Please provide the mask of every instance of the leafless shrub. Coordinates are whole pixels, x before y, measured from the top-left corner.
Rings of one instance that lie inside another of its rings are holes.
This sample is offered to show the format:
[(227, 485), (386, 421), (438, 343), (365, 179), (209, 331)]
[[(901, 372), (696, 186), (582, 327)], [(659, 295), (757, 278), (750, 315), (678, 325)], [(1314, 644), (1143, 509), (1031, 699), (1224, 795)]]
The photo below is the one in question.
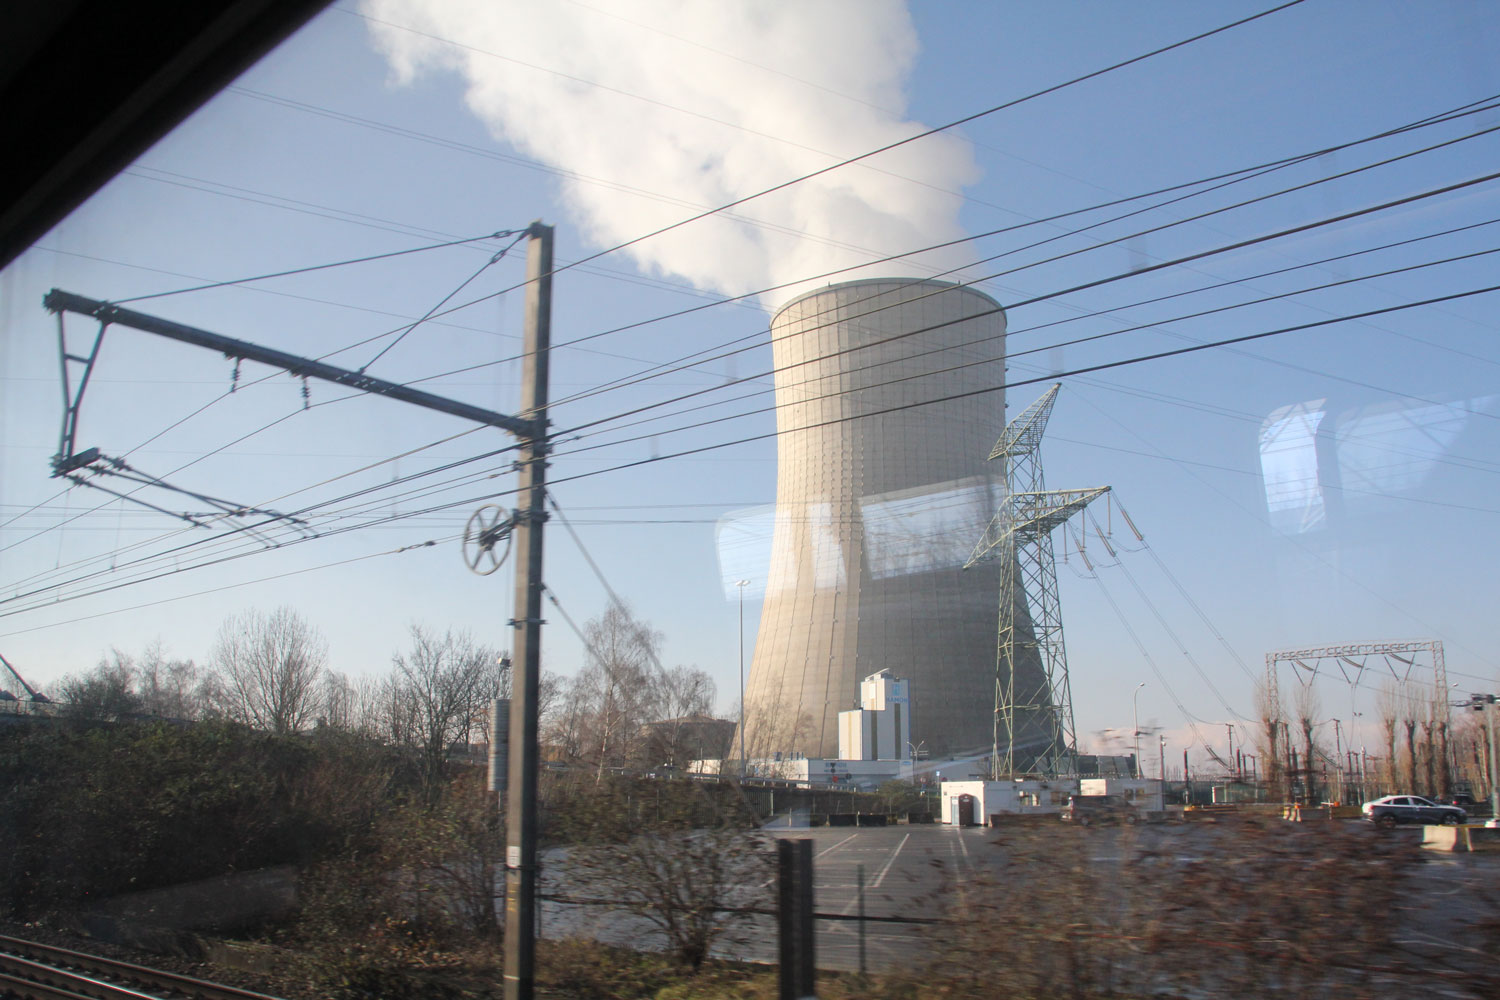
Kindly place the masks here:
[[(630, 782), (603, 785), (588, 806), (595, 817), (589, 843), (570, 848), (565, 867), (552, 882), (554, 890), (565, 885), (567, 893), (608, 901), (611, 909), (638, 917), (661, 934), (668, 952), (687, 968), (699, 969), (716, 943), (730, 935), (750, 916), (746, 909), (770, 906), (769, 887), (775, 870), (771, 837), (745, 824), (742, 814), (718, 807), (686, 782), (657, 782), (641, 796)], [(717, 822), (702, 826), (705, 812), (717, 813)]]
[[(1006, 864), (985, 878), (967, 880), (949, 895), (958, 901), (933, 939), (936, 951), (932, 963), (909, 976), (895, 975), (884, 996), (936, 998), (1093, 998), (1146, 995), (1245, 998), (1325, 996), (1376, 997), (1404, 995), (1433, 969), (1430, 955), (1413, 953), (1402, 937), (1411, 866), (1417, 859), (1411, 843), (1360, 827), (1247, 820), (1195, 828), (1187, 841), (1181, 833), (1150, 828), (1110, 831), (1038, 828), (1007, 830), (1001, 844)], [(1446, 976), (1462, 996), (1480, 996), (1455, 978)]]

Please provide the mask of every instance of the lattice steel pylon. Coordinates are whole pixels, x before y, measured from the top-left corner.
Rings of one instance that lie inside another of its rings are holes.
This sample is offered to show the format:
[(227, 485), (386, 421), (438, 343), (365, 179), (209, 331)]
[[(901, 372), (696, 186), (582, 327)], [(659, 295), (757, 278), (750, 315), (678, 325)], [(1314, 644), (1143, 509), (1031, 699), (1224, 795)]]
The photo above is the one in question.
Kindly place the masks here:
[(1107, 492), (1110, 487), (1046, 491), (1040, 452), (1041, 439), (1061, 385), (1057, 383), (1008, 424), (988, 458), (1003, 461), (1002, 491), (995, 514), (964, 568), (992, 558), (1001, 560), (992, 776), (998, 778), (1031, 771), (1055, 776), (1076, 754), (1076, 738), (1051, 531)]

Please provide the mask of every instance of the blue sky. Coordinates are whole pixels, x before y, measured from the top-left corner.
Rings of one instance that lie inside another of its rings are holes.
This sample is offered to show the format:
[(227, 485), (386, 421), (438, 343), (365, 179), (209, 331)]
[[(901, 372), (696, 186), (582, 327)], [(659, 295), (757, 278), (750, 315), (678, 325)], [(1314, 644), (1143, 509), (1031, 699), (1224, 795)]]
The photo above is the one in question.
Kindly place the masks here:
[[(1, 275), (0, 650), (36, 684), (91, 666), (111, 645), (134, 651), (158, 636), (175, 655), (204, 659), (220, 620), (243, 608), (295, 604), (328, 635), (334, 667), (354, 675), (384, 670), (410, 622), (460, 627), (505, 646), (510, 580), (467, 573), (453, 538), (471, 511), (513, 478), (498, 459), (406, 485), (407, 490), (469, 472), (487, 476), (418, 497), (390, 481), (505, 445), (502, 432), (471, 429), (451, 419), (313, 384), (307, 411), (296, 381), (246, 364), (234, 396), (225, 359), (127, 330), (110, 331), (81, 416), (79, 443), (121, 455), (216, 399), (129, 458), (178, 485), (247, 504), (344, 510), (357, 489), (372, 506), (325, 527), (452, 502), (452, 509), (261, 552), (240, 535), (162, 558), (163, 550), (211, 534), (47, 478), (59, 420), (55, 324), (39, 303), (51, 286), (112, 300), (553, 222), (561, 261), (573, 261), (710, 204), (1045, 88), (1265, 8), (1253, 4), (963, 3), (760, 5), (487, 5), (485, 18), (392, 0), (335, 5), (157, 146)], [(1059, 567), (1079, 734), (1128, 729), (1131, 693), (1142, 680), (1141, 711), (1181, 744), (1250, 709), (1267, 650), (1367, 639), (1441, 638), (1462, 691), (1496, 685), (1493, 553), (1499, 360), (1490, 294), (1064, 380), (1045, 448), (1049, 486), (1113, 485), (1151, 551), (1113, 521), (1119, 565), (1090, 537), (1091, 572), (1075, 554)], [(1500, 12), (1480, 4), (1308, 3), (987, 117), (742, 213), (757, 222), (703, 222), (636, 254), (614, 253), (558, 276), (553, 336), (563, 342), (861, 259), (991, 230), (1359, 139), (1500, 94)], [(1500, 216), (1495, 182), (1010, 310), (1013, 380), (1493, 285), (1494, 258), (1482, 256), (1167, 323), (1186, 314), (1500, 247), (1500, 225), (1433, 235)], [(671, 427), (767, 405), (764, 397), (562, 444), (552, 472), (557, 499), (613, 588), (665, 635), (664, 660), (707, 668), (726, 708), (735, 696), (737, 620), (713, 543), (719, 518), (774, 500), (775, 452), (769, 440), (618, 470), (629, 462), (771, 431), (769, 412), (675, 433)], [(1494, 168), (1495, 134), (1038, 266), (1025, 265), (1500, 125), (1492, 111), (1349, 149), (1077, 235), (1103, 211), (968, 242), (926, 271), (1018, 251), (961, 273), (1007, 304), (1474, 178)], [(241, 286), (145, 300), (135, 308), (297, 353), (323, 354), (398, 327), (428, 310), (506, 243), (493, 241)], [(555, 400), (659, 362), (745, 337), (760, 347), (636, 386), (559, 404), (553, 418), (563, 428), (766, 371), (767, 295), (561, 348), (553, 361)], [(370, 371), (400, 381), (490, 362), (427, 387), (503, 411), (516, 407), (521, 294), (515, 290), (416, 330)], [(566, 531), (549, 532), (546, 579), (578, 623), (603, 611), (607, 595)], [(554, 613), (543, 661), (560, 674), (577, 669), (582, 647)], [(475, 298), (518, 283), (523, 265), (519, 246), (464, 290)], [(1368, 710), (1372, 698), (1336, 683), (1322, 693), (1328, 716)], [(1257, 275), (1419, 237), (1432, 238), (1278, 275)], [(1149, 328), (1059, 349), (1058, 342), (1146, 324)], [(1012, 414), (1046, 388), (1043, 383), (1010, 390)], [(358, 368), (382, 340), (330, 359)], [(182, 572), (207, 553), (241, 558)], [(69, 341), (93, 336), (75, 317)]]

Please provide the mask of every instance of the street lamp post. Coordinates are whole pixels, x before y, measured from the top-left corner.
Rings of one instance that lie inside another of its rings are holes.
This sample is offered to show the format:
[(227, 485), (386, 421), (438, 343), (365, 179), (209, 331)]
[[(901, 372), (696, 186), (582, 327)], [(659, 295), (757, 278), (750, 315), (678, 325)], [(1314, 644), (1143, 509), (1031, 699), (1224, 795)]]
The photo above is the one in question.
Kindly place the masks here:
[(749, 579), (742, 579), (735, 582), (739, 598), (739, 676), (740, 710), (739, 731), (740, 753), (740, 775), (743, 779), (746, 772), (747, 761), (745, 747), (745, 722), (746, 716), (745, 703), (744, 658), (743, 638), (744, 634), (744, 589), (749, 583)]
[(1164, 736), (1159, 736), (1159, 769), (1160, 797), (1164, 808), (1165, 800), (1165, 747), (1166, 741)]
[(1137, 779), (1141, 776), (1139, 740), (1140, 733), (1138, 717), (1138, 696), (1140, 689), (1147, 685), (1144, 681), (1139, 683), (1133, 694), (1133, 761)]

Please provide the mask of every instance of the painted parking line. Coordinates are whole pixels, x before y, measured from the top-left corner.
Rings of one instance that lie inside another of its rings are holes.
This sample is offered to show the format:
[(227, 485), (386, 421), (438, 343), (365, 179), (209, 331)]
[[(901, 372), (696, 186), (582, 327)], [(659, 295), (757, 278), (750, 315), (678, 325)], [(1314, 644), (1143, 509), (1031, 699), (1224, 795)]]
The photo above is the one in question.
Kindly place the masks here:
[(903, 838), (876, 878), (871, 885), (871, 889), (878, 889), (883, 882), (886, 876), (899, 855), (911, 837), (911, 833), (907, 833)]
[(820, 859), (835, 850), (847, 843), (851, 840), (858, 836), (858, 833), (854, 833), (828, 848), (827, 848), (815, 855), (814, 860)]
[[(814, 860), (818, 860), (857, 837), (859, 833), (853, 833), (837, 843), (825, 849), (814, 856)], [(774, 876), (760, 884), (759, 888), (766, 888), (776, 881), (776, 877)]]

